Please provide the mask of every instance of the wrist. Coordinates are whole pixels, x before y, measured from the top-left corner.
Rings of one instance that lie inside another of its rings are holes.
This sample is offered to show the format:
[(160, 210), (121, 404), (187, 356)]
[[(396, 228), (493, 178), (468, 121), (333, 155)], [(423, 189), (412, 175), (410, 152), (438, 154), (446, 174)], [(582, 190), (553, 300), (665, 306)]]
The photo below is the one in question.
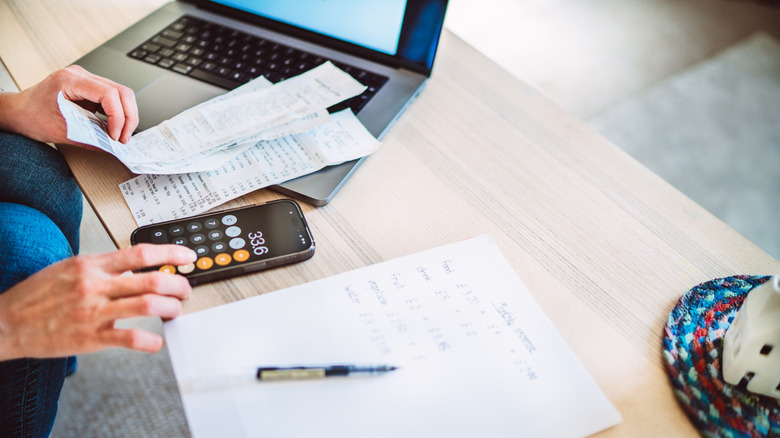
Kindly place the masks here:
[(0, 91), (0, 130), (8, 132), (18, 133), (16, 118), (18, 115), (18, 101), (19, 93), (15, 92), (10, 92)]

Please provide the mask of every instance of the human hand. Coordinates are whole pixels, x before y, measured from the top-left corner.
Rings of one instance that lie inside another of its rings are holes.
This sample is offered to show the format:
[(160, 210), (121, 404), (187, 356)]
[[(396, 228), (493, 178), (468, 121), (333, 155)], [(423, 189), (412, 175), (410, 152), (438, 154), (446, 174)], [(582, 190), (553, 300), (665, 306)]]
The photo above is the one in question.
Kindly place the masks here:
[(122, 347), (151, 352), (159, 351), (163, 345), (162, 336), (139, 329), (115, 329), (114, 322), (118, 319), (140, 316), (158, 316), (168, 320), (181, 314), (181, 300), (188, 298), (192, 290), (186, 278), (157, 271), (120, 276), (125, 271), (166, 264), (181, 265), (193, 262), (196, 257), (193, 251), (182, 246), (140, 244), (125, 249), (105, 254), (72, 257), (52, 265), (31, 276), (0, 295), (0, 360), (27, 357), (61, 357), (94, 351), (109, 347)]
[(18, 93), (0, 93), (0, 129), (21, 134), (32, 139), (44, 142), (78, 144), (67, 139), (65, 119), (60, 112), (57, 100), (58, 92), (62, 91), (65, 98), (92, 112), (99, 110), (108, 116), (108, 133), (112, 139), (127, 143), (138, 124), (138, 113), (134, 92), (129, 88), (102, 77), (95, 75), (76, 65), (73, 65), (53, 73), (37, 85)]

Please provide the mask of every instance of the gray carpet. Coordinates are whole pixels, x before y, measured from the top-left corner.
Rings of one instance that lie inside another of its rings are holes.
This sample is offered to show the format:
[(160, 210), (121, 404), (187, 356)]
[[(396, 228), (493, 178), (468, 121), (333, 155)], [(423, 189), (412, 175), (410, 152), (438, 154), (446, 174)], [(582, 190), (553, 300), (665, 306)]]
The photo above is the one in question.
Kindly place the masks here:
[[(96, 437), (186, 437), (190, 436), (167, 350), (164, 348), (156, 354), (149, 354), (122, 349), (111, 349), (100, 352), (78, 356), (79, 368), (77, 372), (66, 379), (60, 401), (59, 410), (52, 434), (54, 438), (75, 437), (83, 438)], [(139, 318), (124, 321), (117, 325), (124, 327), (140, 327), (159, 333), (163, 332), (159, 318)]]
[(780, 259), (780, 114), (780, 42), (767, 34), (759, 33), (710, 59), (679, 73), (616, 105), (587, 121), (591, 126), (720, 219), (775, 258)]
[[(588, 121), (592, 126), (776, 258), (780, 257), (780, 230), (777, 225), (778, 211), (777, 193), (780, 183), (780, 45), (766, 36), (760, 35), (714, 58), (680, 73)], [(66, 381), (53, 437), (176, 437), (189, 435), (166, 351), (152, 355), (121, 350), (110, 350), (80, 357), (80, 370)], [(132, 322), (160, 331), (160, 322), (149, 319)]]

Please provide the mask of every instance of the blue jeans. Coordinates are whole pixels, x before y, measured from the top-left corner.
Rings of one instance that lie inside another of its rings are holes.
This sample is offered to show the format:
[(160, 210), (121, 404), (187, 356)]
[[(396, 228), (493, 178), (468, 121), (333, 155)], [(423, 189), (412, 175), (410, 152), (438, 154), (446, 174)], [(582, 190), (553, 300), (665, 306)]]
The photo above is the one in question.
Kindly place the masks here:
[[(81, 193), (63, 157), (53, 148), (18, 135), (0, 132), (0, 294), (26, 278), (49, 265), (78, 253), (82, 203)], [(36, 359), (24, 358), (0, 362), (0, 437), (45, 437), (50, 434), (57, 411), (58, 400), (66, 373), (75, 370), (75, 358)]]

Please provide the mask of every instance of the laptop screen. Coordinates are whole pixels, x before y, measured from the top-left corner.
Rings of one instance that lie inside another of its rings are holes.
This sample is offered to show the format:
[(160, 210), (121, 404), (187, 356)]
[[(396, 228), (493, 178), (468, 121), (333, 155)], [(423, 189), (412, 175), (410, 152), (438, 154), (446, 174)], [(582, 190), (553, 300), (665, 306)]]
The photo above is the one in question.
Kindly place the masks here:
[(412, 62), (427, 70), (432, 67), (433, 59), (443, 23), (447, 0), (275, 0), (211, 0), (217, 3), (289, 25)]
[(374, 1), (356, 0), (268, 0), (260, 2), (251, 0), (219, 0), (220, 3), (270, 18), (391, 55), (396, 55), (406, 3), (406, 0), (378, 0)]

